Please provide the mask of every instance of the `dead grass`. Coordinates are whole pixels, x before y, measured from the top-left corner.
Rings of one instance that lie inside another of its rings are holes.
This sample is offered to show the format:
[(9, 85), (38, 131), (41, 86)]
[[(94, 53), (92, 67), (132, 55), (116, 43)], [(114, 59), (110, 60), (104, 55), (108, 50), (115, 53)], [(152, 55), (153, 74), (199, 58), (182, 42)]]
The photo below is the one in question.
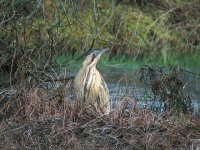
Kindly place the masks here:
[(30, 88), (24, 89), (18, 88), (14, 93), (1, 96), (0, 113), (1, 124), (0, 122), (0, 149), (190, 149), (199, 146), (200, 144), (198, 140), (200, 136), (200, 119), (185, 115), (177, 119), (172, 119), (166, 114), (163, 118), (149, 110), (139, 108), (136, 101), (128, 98), (124, 99), (122, 105), (116, 108), (108, 115), (102, 115), (91, 106), (86, 106), (82, 107), (79, 103), (71, 101), (66, 95), (63, 99), (62, 94), (55, 90), (46, 90), (39, 88)]

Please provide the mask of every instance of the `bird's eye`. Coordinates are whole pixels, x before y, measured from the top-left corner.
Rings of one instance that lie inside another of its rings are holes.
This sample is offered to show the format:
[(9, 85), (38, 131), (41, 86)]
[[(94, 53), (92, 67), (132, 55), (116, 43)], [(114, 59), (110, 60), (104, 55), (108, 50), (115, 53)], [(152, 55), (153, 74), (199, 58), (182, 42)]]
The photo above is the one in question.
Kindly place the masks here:
[(95, 53), (92, 54), (92, 58), (91, 62), (94, 60), (96, 55), (95, 54)]

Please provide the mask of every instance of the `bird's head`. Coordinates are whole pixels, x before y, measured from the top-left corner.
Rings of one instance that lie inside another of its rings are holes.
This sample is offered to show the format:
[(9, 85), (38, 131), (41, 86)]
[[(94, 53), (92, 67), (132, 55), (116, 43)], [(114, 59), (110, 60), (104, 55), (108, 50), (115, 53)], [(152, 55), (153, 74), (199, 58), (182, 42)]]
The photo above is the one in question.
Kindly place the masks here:
[(96, 65), (98, 62), (101, 56), (104, 52), (108, 50), (109, 49), (105, 49), (101, 51), (99, 51), (95, 50), (90, 53), (86, 58), (83, 63), (83, 66), (90, 66), (88, 65), (92, 66)]

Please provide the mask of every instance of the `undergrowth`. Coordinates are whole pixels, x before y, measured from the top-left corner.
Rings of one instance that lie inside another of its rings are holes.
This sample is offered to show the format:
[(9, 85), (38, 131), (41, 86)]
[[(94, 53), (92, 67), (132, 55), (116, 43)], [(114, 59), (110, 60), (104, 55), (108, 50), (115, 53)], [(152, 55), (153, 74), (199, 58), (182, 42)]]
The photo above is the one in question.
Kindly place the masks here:
[(200, 120), (194, 118), (190, 115), (182, 117), (181, 121), (173, 120), (166, 114), (164, 118), (152, 111), (140, 108), (136, 100), (124, 97), (120, 106), (114, 108), (112, 112), (108, 115), (102, 115), (91, 105), (81, 105), (71, 97), (65, 95), (70, 90), (71, 82), (68, 82), (64, 88), (48, 90), (39, 87), (23, 88), (15, 88), (15, 90), (9, 93), (4, 90), (4, 95), (1, 95), (1, 110), (0, 117), (1, 121), (0, 126), (0, 148), (3, 149), (188, 149), (195, 148), (198, 144), (196, 141), (200, 135)]

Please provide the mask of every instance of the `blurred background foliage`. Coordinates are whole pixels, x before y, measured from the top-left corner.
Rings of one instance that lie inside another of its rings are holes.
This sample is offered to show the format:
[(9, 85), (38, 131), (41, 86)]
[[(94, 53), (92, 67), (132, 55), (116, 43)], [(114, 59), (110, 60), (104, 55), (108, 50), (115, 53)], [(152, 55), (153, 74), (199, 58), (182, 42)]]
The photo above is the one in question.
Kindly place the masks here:
[(200, 57), (200, 9), (199, 0), (176, 0), (172, 1), (164, 0), (113, 0), (111, 1), (103, 0), (15, 0), (1, 0), (0, 5), (0, 68), (2, 73), (18, 78), (24, 78), (28, 74), (36, 72), (44, 72), (53, 66), (68, 62), (79, 54), (89, 49), (96, 48), (101, 48), (110, 47), (110, 53), (108, 59), (112, 59), (113, 57), (124, 58), (122, 61), (131, 60), (139, 60), (143, 59), (147, 62), (154, 62), (158, 61), (165, 64), (172, 64), (184, 59), (184, 63), (191, 65), (200, 65), (199, 55)]

